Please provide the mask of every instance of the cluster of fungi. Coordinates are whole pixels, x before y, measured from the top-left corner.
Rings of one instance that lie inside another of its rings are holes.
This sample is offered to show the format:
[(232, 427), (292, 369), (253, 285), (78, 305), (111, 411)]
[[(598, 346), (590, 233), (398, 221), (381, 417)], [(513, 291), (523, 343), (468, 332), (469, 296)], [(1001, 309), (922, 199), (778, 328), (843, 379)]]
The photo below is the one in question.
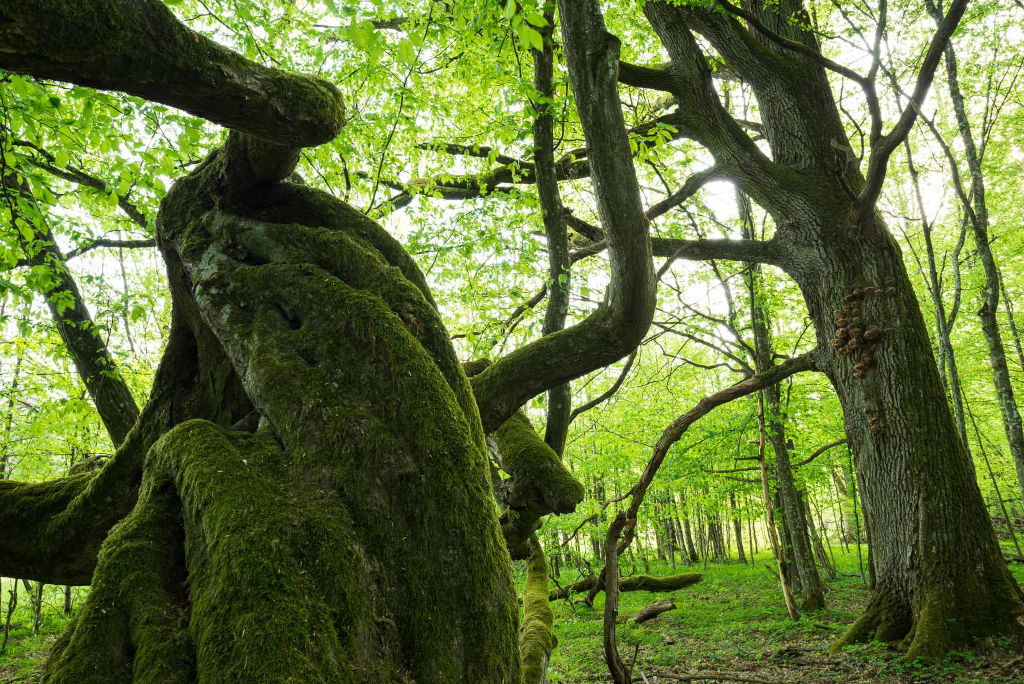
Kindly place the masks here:
[[(863, 320), (861, 305), (863, 298), (867, 296), (896, 296), (895, 279), (888, 279), (885, 283), (886, 288), (867, 287), (856, 289), (843, 299), (844, 308), (834, 310), (834, 320), (837, 326), (832, 346), (840, 355), (853, 357), (854, 363), (853, 371), (855, 378), (862, 380), (866, 377), (868, 369), (875, 365), (874, 352), (885, 331), (870, 327)], [(873, 433), (878, 434), (881, 430), (878, 416), (872, 416), (868, 422)]]

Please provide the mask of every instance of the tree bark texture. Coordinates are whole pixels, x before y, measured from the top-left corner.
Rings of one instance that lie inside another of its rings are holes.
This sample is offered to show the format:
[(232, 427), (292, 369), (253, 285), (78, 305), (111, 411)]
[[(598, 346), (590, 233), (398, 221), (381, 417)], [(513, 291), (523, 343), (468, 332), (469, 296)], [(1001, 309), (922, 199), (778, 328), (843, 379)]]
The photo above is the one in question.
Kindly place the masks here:
[[(947, 405), (924, 322), (896, 242), (873, 209), (887, 157), (914, 119), (908, 109), (890, 136), (877, 135), (866, 178), (841, 150), (849, 145), (822, 65), (806, 53), (818, 51), (815, 37), (801, 28), (805, 10), (796, 0), (784, 0), (762, 11), (761, 3), (745, 3), (770, 29), (801, 45), (801, 52), (780, 45), (728, 15), (695, 7), (648, 1), (643, 8), (668, 52), (675, 75), (688, 86), (675, 91), (691, 135), (710, 150), (718, 163), (730, 168), (739, 187), (772, 215), (776, 226), (775, 249), (782, 248), (781, 266), (799, 285), (824, 353), (820, 366), (836, 390), (844, 411), (847, 438), (855, 455), (864, 506), (870, 528), (876, 583), (868, 608), (838, 645), (866, 639), (906, 640), (909, 656), (939, 657), (950, 648), (991, 633), (1018, 630), (1017, 616), (1024, 612), (1020, 591), (1006, 569), (970, 463)], [(754, 90), (773, 157), (764, 156), (725, 110), (712, 86), (710, 72), (691, 31), (701, 33)], [(942, 33), (933, 40), (915, 92), (921, 95), (938, 61), (934, 49), (963, 13), (963, 3), (954, 2)]]

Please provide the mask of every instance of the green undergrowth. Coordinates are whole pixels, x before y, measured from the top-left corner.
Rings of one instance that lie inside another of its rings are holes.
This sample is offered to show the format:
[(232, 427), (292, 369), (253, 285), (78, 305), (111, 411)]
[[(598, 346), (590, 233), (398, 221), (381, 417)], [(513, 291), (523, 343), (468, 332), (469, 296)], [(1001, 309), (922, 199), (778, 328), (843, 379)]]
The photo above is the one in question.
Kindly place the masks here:
[[(0, 683), (29, 682), (34, 680), (58, 635), (64, 630), (70, 619), (63, 614), (64, 599), (64, 587), (47, 585), (44, 590), (42, 618), (38, 634), (33, 634), (34, 611), (24, 587), (19, 582), (18, 603), (11, 621), (10, 636), (5, 653), (0, 654)], [(7, 616), (7, 609), (13, 581), (5, 577), (0, 584), (2, 591), (0, 603), (0, 642), (3, 638), (3, 631)], [(89, 590), (77, 587), (72, 589), (72, 607), (74, 613)]]
[[(866, 601), (867, 591), (861, 580), (855, 551), (848, 554), (836, 549), (840, 575), (829, 584), (828, 609), (807, 615), (798, 623), (787, 618), (769, 555), (761, 553), (753, 566), (732, 562), (673, 567), (662, 561), (651, 563), (649, 574), (661, 576), (682, 572), (701, 572), (704, 576), (702, 583), (670, 593), (678, 608), (640, 627), (620, 622), (619, 639), (624, 660), (634, 664), (635, 681), (677, 681), (658, 675), (715, 674), (783, 682), (1024, 682), (1024, 665), (1018, 646), (997, 638), (970, 652), (952, 652), (939, 664), (905, 663), (899, 652), (879, 642), (852, 646), (837, 655), (826, 654), (826, 648), (852, 622)], [(553, 683), (609, 681), (601, 650), (601, 619), (604, 599), (601, 593), (592, 608), (562, 600), (553, 602), (554, 628), (558, 641), (547, 672)], [(31, 636), (32, 612), (23, 588), (12, 624), (8, 653), (0, 656), (0, 684), (31, 682), (68, 619), (62, 613), (64, 587), (47, 587), (40, 634)], [(620, 614), (625, 616), (666, 595), (634, 592), (623, 594)], [(1024, 583), (1024, 564), (1010, 564), (1017, 581)], [(575, 571), (563, 570), (559, 580), (563, 585), (577, 579)], [(76, 611), (88, 589), (75, 589), (74, 604)], [(3, 618), (11, 580), (3, 580)], [(525, 565), (520, 564), (518, 576), (521, 590)], [(622, 571), (628, 575), (634, 570), (627, 560)]]
[[(783, 682), (990, 682), (1024, 682), (1024, 668), (1018, 646), (1004, 639), (988, 640), (971, 653), (951, 652), (940, 664), (906, 663), (899, 651), (879, 643), (859, 645), (832, 656), (825, 650), (857, 616), (869, 594), (861, 578), (855, 548), (849, 554), (836, 549), (839, 575), (830, 583), (826, 610), (805, 614), (798, 623), (788, 618), (770, 554), (760, 553), (752, 566), (732, 561), (671, 567), (666, 561), (651, 562), (649, 572), (642, 566), (635, 569), (624, 559), (622, 574), (668, 575), (683, 572), (701, 572), (705, 578), (699, 584), (667, 594), (632, 592), (621, 595), (620, 616), (629, 616), (655, 600), (672, 596), (678, 608), (640, 626), (620, 619), (618, 634), (621, 653), (627, 665), (632, 664), (634, 682), (670, 682), (687, 675), (723, 674), (731, 677)], [(553, 602), (554, 630), (559, 643), (551, 658), (548, 676), (552, 682), (610, 682), (602, 651), (602, 620), (604, 596), (602, 592), (592, 608), (565, 600)], [(564, 570), (558, 581), (565, 585), (580, 578), (574, 570)], [(1024, 564), (1010, 564), (1018, 582), (1024, 581)]]

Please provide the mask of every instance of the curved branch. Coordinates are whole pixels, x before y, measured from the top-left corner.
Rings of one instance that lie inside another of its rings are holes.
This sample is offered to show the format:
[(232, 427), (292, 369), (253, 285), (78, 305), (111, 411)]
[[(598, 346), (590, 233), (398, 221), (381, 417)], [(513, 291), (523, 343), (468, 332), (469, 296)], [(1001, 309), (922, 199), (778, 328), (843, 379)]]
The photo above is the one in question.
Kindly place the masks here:
[(344, 109), (339, 92), (327, 81), (260, 66), (190, 30), (159, 0), (92, 0), (85, 4), (65, 0), (4, 0), (0, 25), (0, 68), (102, 89), (117, 90), (176, 107), (219, 124), (284, 145), (300, 147), (322, 144), (335, 138), (344, 122)]
[(584, 321), (567, 329), (544, 337), (511, 353), (474, 378), (473, 385), (485, 430), (495, 429), (533, 395), (620, 359), (640, 343), (652, 320), (657, 299), (647, 219), (644, 214), (617, 89), (618, 40), (606, 32), (598, 0), (575, 2), (558, 2), (569, 70), (588, 150), (588, 157), (602, 225), (606, 226), (610, 266), (610, 282), (604, 303)]
[[(624, 528), (617, 549), (620, 554), (629, 546), (635, 536), (638, 511), (648, 490), (670, 449), (694, 423), (717, 407), (775, 384), (799, 372), (816, 369), (820, 351), (816, 349), (793, 358), (758, 375), (754, 375), (700, 400), (692, 409), (678, 417), (665, 429), (655, 445), (652, 455), (639, 480), (627, 493), (631, 498), (630, 505), (623, 515), (628, 523)], [(591, 606), (594, 598), (604, 587), (605, 574), (604, 569), (595, 581), (584, 602)], [(609, 530), (609, 542), (612, 535)]]
[(573, 410), (569, 417), (569, 423), (573, 422), (579, 415), (594, 408), (610, 398), (615, 394), (622, 385), (633, 365), (639, 350), (635, 350), (627, 357), (627, 361), (615, 381), (607, 390), (597, 397)]
[(807, 458), (799, 462), (791, 465), (793, 467), (799, 467), (808, 464), (824, 453), (833, 448), (847, 443), (847, 439), (845, 438), (824, 445), (818, 449)]
[(810, 59), (821, 66), (845, 77), (857, 83), (863, 87), (869, 84), (868, 78), (822, 55), (818, 50), (798, 41), (791, 40), (771, 30), (752, 13), (740, 7), (733, 5), (725, 0), (715, 0), (715, 4), (732, 14), (743, 19), (758, 32), (781, 47), (798, 53)]

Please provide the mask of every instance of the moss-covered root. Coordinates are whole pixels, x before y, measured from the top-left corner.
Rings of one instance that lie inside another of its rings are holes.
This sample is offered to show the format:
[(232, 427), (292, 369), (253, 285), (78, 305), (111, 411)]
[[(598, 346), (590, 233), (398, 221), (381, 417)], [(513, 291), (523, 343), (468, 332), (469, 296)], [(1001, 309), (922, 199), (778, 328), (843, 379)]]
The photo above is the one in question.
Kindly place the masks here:
[[(689, 573), (658, 577), (640, 575), (619, 579), (619, 592), (641, 591), (652, 592), (665, 592), (678, 590), (700, 582), (703, 578), (702, 574)], [(549, 600), (564, 599), (573, 593), (588, 592), (593, 586), (594, 579), (587, 578), (550, 592)]]
[(530, 554), (527, 564), (527, 577), (523, 595), (524, 617), (520, 634), (519, 646), (523, 667), (523, 684), (539, 684), (544, 681), (544, 675), (550, 655), (557, 642), (552, 630), (554, 616), (549, 604), (547, 566), (542, 546), (534, 535), (530, 540)]
[(1018, 598), (997, 602), (985, 600), (977, 588), (962, 585), (954, 586), (924, 587), (913, 608), (909, 600), (901, 599), (898, 593), (879, 585), (874, 591), (864, 611), (842, 637), (833, 644), (830, 650), (836, 652), (849, 645), (870, 641), (897, 642), (905, 649), (908, 661), (917, 659), (938, 660), (953, 648), (968, 648), (979, 640), (997, 634), (1022, 634), (1018, 618), (1022, 613), (1022, 604)]
[(165, 435), (150, 452), (138, 502), (131, 514), (115, 528), (103, 546), (91, 592), (81, 612), (46, 664), (46, 684), (93, 682), (255, 682), (314, 681), (353, 682), (401, 680), (401, 667), (382, 655), (397, 651), (393, 629), (384, 615), (376, 615), (366, 578), (365, 558), (353, 538), (350, 521), (333, 497), (302, 485), (283, 464), (283, 454), (268, 430), (254, 436), (242, 433), (229, 434), (207, 421), (187, 421)]
[(181, 570), (181, 521), (176, 498), (170, 487), (152, 487), (141, 497), (132, 513), (115, 527), (103, 544), (92, 589), (81, 611), (55, 646), (45, 667), (42, 680), (46, 684), (81, 684), (117, 682), (166, 682), (170, 684), (193, 681), (193, 660), (186, 633), (186, 616), (179, 574)]

